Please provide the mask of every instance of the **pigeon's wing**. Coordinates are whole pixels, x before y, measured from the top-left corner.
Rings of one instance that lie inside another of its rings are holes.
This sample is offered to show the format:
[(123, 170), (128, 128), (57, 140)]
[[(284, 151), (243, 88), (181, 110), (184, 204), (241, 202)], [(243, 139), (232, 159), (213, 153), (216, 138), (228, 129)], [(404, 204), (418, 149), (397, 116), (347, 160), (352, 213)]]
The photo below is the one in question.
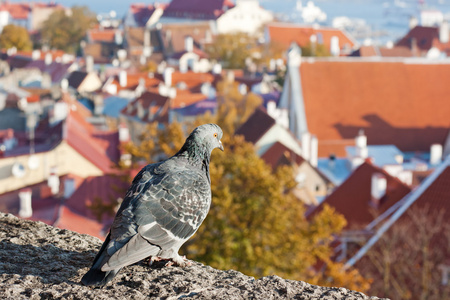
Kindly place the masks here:
[(160, 172), (158, 168), (142, 172), (139, 179), (135, 179), (132, 186), (127, 194), (127, 198), (134, 198), (123, 200), (128, 202), (118, 214), (111, 229), (112, 239), (116, 241), (110, 249), (111, 257), (102, 268), (103, 271), (115, 269), (131, 264), (149, 256), (173, 250), (173, 255), (177, 255), (177, 251), (186, 240), (194, 234), (208, 213), (211, 197), (210, 185), (205, 176), (200, 172), (182, 167), (173, 167), (167, 172)]

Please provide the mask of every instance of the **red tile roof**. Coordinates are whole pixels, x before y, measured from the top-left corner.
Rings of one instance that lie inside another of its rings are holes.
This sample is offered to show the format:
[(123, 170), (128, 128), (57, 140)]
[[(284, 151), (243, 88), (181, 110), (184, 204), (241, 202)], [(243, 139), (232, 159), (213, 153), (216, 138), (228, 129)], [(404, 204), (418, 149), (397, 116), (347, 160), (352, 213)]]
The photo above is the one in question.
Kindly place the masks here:
[(118, 29), (91, 29), (87, 31), (87, 36), (89, 37), (89, 41), (92, 42), (107, 42), (111, 43), (115, 42), (115, 38), (117, 30)]
[(59, 228), (65, 229), (97, 237), (103, 240), (105, 237), (105, 225), (93, 219), (89, 218), (77, 213), (71, 209), (65, 206), (61, 206), (59, 218), (53, 225)]
[(161, 83), (162, 79), (161, 77), (150, 77), (149, 78), (148, 73), (137, 72), (139, 73), (127, 73), (127, 81), (126, 86), (122, 87), (120, 84), (118, 75), (114, 77), (111, 83), (117, 86), (117, 91), (124, 90), (135, 90), (136, 88), (139, 84), (142, 79), (146, 88), (154, 87)]
[[(310, 217), (319, 212), (326, 203), (335, 208), (337, 212), (343, 214), (347, 221), (347, 228), (352, 229), (362, 229), (372, 221), (380, 214), (400, 200), (411, 191), (409, 187), (396, 178), (393, 177), (383, 170), (369, 163), (365, 162), (360, 166), (338, 187), (318, 206), (307, 216)], [(380, 199), (380, 204), (376, 209), (371, 203), (372, 198), (371, 193), (371, 180), (373, 175), (378, 173), (381, 174), (386, 178), (387, 183), (386, 194)]]
[(282, 165), (290, 165), (295, 164), (298, 166), (305, 161), (303, 157), (297, 154), (281, 143), (280, 142), (276, 142), (260, 157), (274, 169)]
[(354, 47), (356, 42), (346, 33), (338, 29), (332, 28), (308, 26), (309, 25), (299, 25), (287, 23), (272, 23), (267, 25), (268, 33), (270, 38), (270, 42), (274, 42), (288, 48), (292, 42), (296, 42), (300, 47), (304, 47), (310, 44), (310, 39), (313, 34), (318, 38), (318, 44), (322, 39), (322, 43), (329, 51), (331, 44), (331, 39), (334, 35), (339, 38), (339, 45), (340, 49), (348, 48), (348, 52)]
[[(191, 71), (186, 72), (174, 71), (172, 74), (172, 85), (175, 86), (180, 83), (182, 82), (186, 84), (188, 89), (190, 89), (194, 87), (196, 87), (206, 82), (213, 83), (215, 79), (214, 75), (210, 73), (198, 73)], [(161, 81), (165, 81), (164, 80), (163, 74), (155, 74), (155, 78), (157, 78)]]
[(87, 217), (94, 218), (95, 217), (90, 208), (91, 204), (98, 198), (102, 200), (103, 203), (112, 203), (121, 197), (123, 198), (129, 185), (129, 183), (122, 181), (119, 176), (111, 175), (106, 175), (102, 176), (93, 176), (83, 179), (69, 199), (65, 201), (64, 205), (70, 208), (80, 214)]
[(117, 132), (104, 132), (94, 130), (93, 126), (86, 121), (78, 114), (71, 109), (65, 123), (65, 133), (64, 138), (71, 147), (72, 147), (84, 157), (100, 169), (103, 173), (114, 173), (117, 171), (113, 168), (114, 162), (118, 162), (119, 154), (118, 146), (119, 142)]
[(450, 166), (447, 166), (442, 172), (429, 186), (417, 199), (411, 207), (425, 208), (426, 206), (430, 211), (437, 213), (442, 212), (444, 215), (444, 220), (450, 220)]
[(392, 48), (372, 46), (361, 46), (358, 50), (354, 51), (350, 56), (366, 57), (378, 56), (383, 57), (412, 57), (413, 55), (412, 51), (408, 48), (403, 46), (397, 46)]
[(204, 45), (213, 41), (215, 37), (214, 29), (209, 21), (204, 21), (200, 22), (194, 22), (172, 23), (162, 24), (161, 36), (164, 41), (164, 48), (167, 53), (174, 53), (179, 52), (185, 50), (185, 37), (188, 36), (192, 37), (194, 41), (194, 46), (198, 47)]
[(414, 52), (414, 46), (421, 52), (416, 55), (425, 55), (427, 51), (433, 47), (435, 47), (442, 51), (450, 51), (450, 42), (444, 43), (439, 42), (439, 27), (432, 27), (416, 26), (409, 31), (405, 36), (396, 43), (396, 46), (401, 46), (406, 47), (410, 49)]
[(267, 114), (263, 108), (257, 108), (254, 113), (250, 116), (248, 120), (237, 129), (235, 134), (244, 136), (245, 140), (254, 144), (258, 142), (266, 132), (276, 124), (275, 120)]
[[(122, 109), (121, 114), (133, 118), (137, 118), (144, 122), (149, 122), (156, 121), (162, 123), (167, 123), (169, 119), (168, 113), (170, 106), (170, 100), (168, 97), (162, 96), (158, 93), (157, 89), (152, 89), (152, 91), (148, 91), (144, 93), (139, 97)], [(144, 114), (141, 119), (138, 115), (138, 108), (139, 104), (144, 110)]]
[(444, 144), (450, 124), (450, 103), (447, 98), (450, 93), (450, 85), (443, 83), (442, 78), (450, 78), (450, 64), (420, 63), (393, 61), (382, 61), (374, 62), (357, 59), (339, 60), (315, 59), (303, 61), (300, 68), (308, 131), (318, 136), (319, 142), (319, 156), (329, 156), (321, 148), (321, 143), (336, 144), (354, 138), (360, 129), (364, 129), (370, 144), (393, 144), (403, 151), (428, 151), (432, 143)]
[(170, 105), (171, 109), (175, 109), (182, 108), (207, 99), (208, 97), (205, 95), (201, 93), (192, 93), (186, 90), (177, 90), (177, 94), (176, 97), (170, 100)]
[[(130, 10), (134, 17), (135, 22), (138, 27), (144, 27), (149, 19), (153, 14), (156, 10), (157, 6), (150, 4), (149, 5), (141, 3), (130, 4)], [(161, 4), (160, 2), (159, 7), (160, 7), (164, 9), (167, 5), (168, 4)]]
[(13, 3), (5, 2), (0, 4), (0, 11), (8, 11), (12, 18), (17, 20), (22, 19), (20, 20), (28, 19), (29, 14), (31, 10), (30, 5), (26, 3)]
[[(57, 58), (61, 58), (64, 54), (68, 54), (62, 50), (53, 49), (51, 50), (45, 51), (39, 50), (40, 57), (39, 55), (38, 59), (43, 60), (44, 60), (46, 55), (49, 54), (53, 55), (52, 56), (53, 61), (54, 60)], [(13, 56), (20, 56), (30, 58), (32, 58), (33, 51), (20, 51), (20, 50)]]

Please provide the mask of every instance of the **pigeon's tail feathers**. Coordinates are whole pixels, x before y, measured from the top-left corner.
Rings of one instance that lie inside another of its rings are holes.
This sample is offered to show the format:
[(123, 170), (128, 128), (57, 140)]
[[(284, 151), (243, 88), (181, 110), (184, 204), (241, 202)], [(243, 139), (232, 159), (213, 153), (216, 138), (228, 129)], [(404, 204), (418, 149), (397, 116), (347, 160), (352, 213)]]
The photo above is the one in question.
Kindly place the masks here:
[(81, 278), (81, 283), (87, 286), (102, 286), (106, 285), (109, 281), (111, 281), (120, 270), (120, 269), (113, 270), (104, 272), (100, 269), (92, 268)]
[(101, 248), (94, 259), (93, 264), (91, 268), (81, 279), (81, 283), (87, 286), (103, 286), (113, 279), (120, 270), (120, 268), (113, 270), (106, 271), (102, 271), (101, 268), (105, 261), (109, 256), (106, 250), (106, 248), (110, 241), (110, 234), (108, 234)]
[(129, 240), (124, 246), (114, 253), (111, 257), (101, 268), (101, 270), (106, 271), (112, 271), (137, 262), (149, 256), (157, 256), (161, 249), (161, 248), (149, 242), (145, 239), (138, 233)]

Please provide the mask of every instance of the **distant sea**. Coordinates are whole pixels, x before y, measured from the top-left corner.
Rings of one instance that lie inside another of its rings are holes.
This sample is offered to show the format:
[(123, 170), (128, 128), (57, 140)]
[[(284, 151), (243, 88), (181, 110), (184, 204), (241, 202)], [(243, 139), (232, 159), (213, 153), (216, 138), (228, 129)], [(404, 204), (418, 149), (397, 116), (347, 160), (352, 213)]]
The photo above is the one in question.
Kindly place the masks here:
[[(327, 15), (327, 21), (325, 25), (331, 25), (333, 17), (345, 16), (355, 19), (361, 19), (365, 20), (367, 25), (374, 31), (384, 31), (388, 33), (388, 36), (383, 37), (381, 41), (394, 40), (405, 34), (408, 30), (409, 20), (410, 16), (419, 16), (419, 9), (420, 5), (433, 9), (437, 9), (443, 12), (450, 21), (450, 0), (314, 0), (314, 4), (323, 10)], [(70, 7), (74, 5), (84, 5), (89, 7), (93, 11), (97, 13), (104, 13), (114, 10), (118, 16), (123, 16), (131, 3), (151, 3), (158, 2), (160, 3), (169, 2), (169, 0), (152, 1), (132, 0), (122, 0), (118, 1), (110, 0), (60, 0), (54, 2)], [(295, 14), (296, 0), (260, 0), (261, 6), (272, 11), (285, 18), (295, 21)], [(10, 0), (10, 2), (25, 2), (22, 0)], [(307, 0), (302, 0), (303, 5), (306, 5)]]

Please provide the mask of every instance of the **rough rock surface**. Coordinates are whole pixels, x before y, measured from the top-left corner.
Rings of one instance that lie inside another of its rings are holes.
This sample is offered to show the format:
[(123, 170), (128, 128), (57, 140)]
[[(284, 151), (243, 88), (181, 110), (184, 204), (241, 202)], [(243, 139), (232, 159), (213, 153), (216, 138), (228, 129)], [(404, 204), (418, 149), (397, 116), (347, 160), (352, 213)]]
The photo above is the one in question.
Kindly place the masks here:
[(0, 213), (0, 293), (2, 299), (145, 299), (153, 298), (172, 299), (379, 299), (375, 297), (369, 297), (361, 293), (342, 288), (330, 288), (311, 285), (305, 282), (288, 280), (275, 276), (269, 276), (257, 280), (234, 270), (222, 271), (194, 262), (187, 268), (171, 267), (150, 267), (143, 262), (124, 268), (109, 285), (103, 288), (91, 289), (80, 284), (81, 277), (87, 270), (101, 244), (100, 240), (93, 237), (55, 228), (40, 222), (25, 221), (8, 214)]

